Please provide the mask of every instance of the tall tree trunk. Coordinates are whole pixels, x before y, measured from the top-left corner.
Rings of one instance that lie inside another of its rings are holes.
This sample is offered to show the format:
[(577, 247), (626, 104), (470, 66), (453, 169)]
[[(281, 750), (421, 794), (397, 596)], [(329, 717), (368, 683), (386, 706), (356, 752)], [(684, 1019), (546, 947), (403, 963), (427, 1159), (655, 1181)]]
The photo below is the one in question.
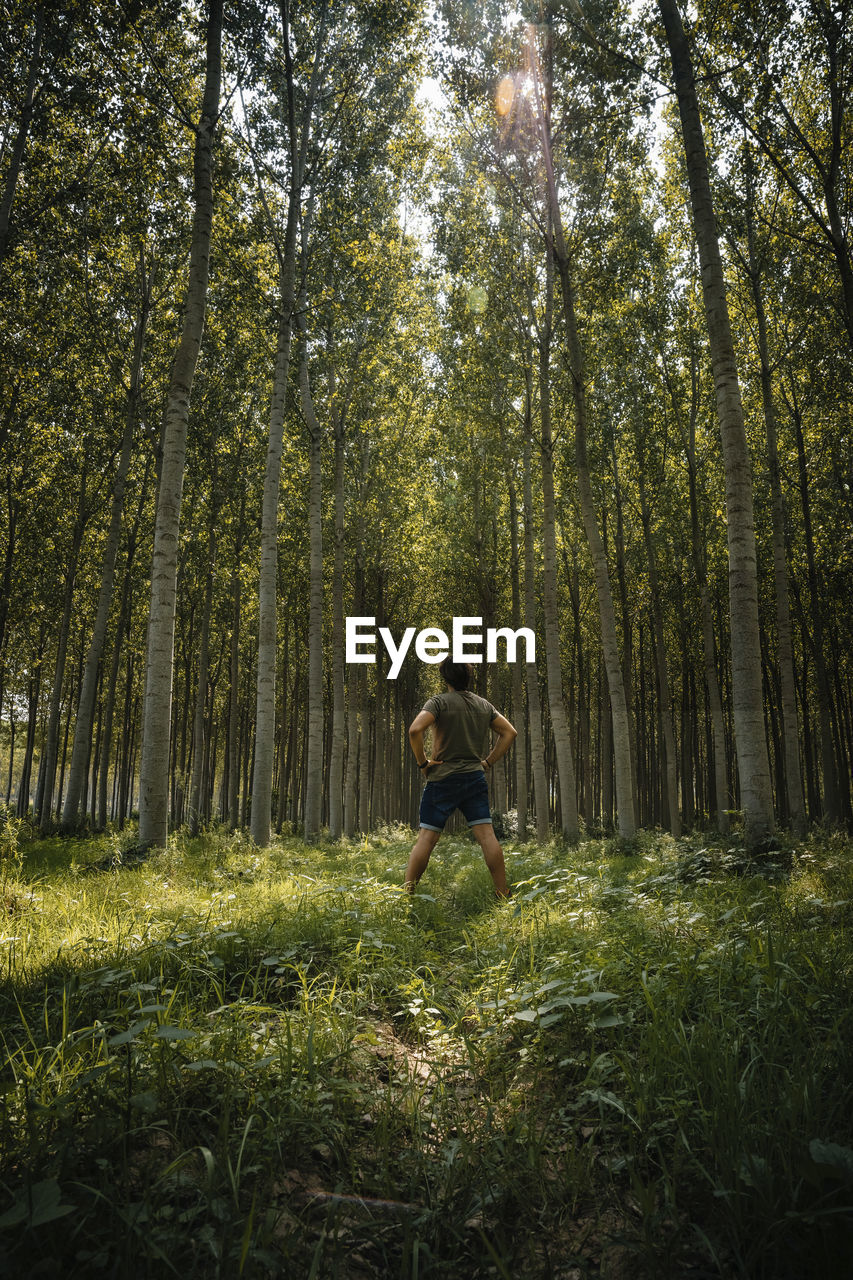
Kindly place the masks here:
[(15, 138), (11, 149), (9, 166), (0, 203), (0, 271), (8, 252), (13, 202), (33, 115), (36, 86), (40, 64), (44, 26), (44, 4), (39, 4), (36, 13), (33, 46), (29, 62), (25, 94)]
[(687, 464), (691, 526), (691, 553), (694, 572), (699, 588), (706, 693), (711, 730), (711, 758), (708, 769), (712, 772), (716, 805), (716, 825), (721, 834), (727, 834), (730, 828), (724, 715), (717, 666), (713, 619), (710, 601), (705, 560), (705, 541), (700, 530), (697, 485), (697, 468), (695, 446), (695, 433), (698, 402), (696, 359), (692, 355), (692, 378), (694, 386), (686, 439), (684, 445)]
[(63, 608), (58, 641), (54, 680), (49, 710), (48, 726), (43, 763), (38, 789), (34, 816), (38, 818), (41, 832), (46, 833), (53, 825), (52, 804), (57, 762), (58, 740), (62, 690), (64, 683), (67, 648), (70, 630), (71, 614), (78, 561), (86, 521), (85, 500), (86, 473), (84, 469), (81, 479), (79, 499), (65, 584)]
[(201, 115), (196, 131), (194, 162), (194, 215), (188, 279), (181, 335), (172, 365), (163, 436), (162, 463), (155, 524), (147, 647), (142, 754), (140, 770), (139, 841), (144, 847), (165, 847), (168, 832), (169, 756), (178, 546), (189, 404), (205, 318), (213, 209), (212, 166), (214, 134), (218, 117), (221, 68), (221, 39), (223, 0), (210, 0), (206, 44), (206, 75)]
[(230, 642), (228, 722), (228, 754), (227, 803), (226, 819), (230, 829), (235, 831), (239, 824), (240, 713), (239, 688), (240, 670), (239, 666), (242, 592), (240, 569), (245, 509), (245, 489), (241, 495), (240, 513), (235, 541), (234, 558), (234, 568), (231, 584), (232, 610), (232, 622)]
[[(549, 800), (538, 670), (535, 662), (527, 661), (526, 666), (526, 679), (531, 752), (531, 769), (533, 776), (537, 839), (543, 842), (548, 840), (550, 827)], [(530, 430), (525, 435), (523, 458), (523, 491), (525, 570), (524, 584), (525, 600), (525, 625), (535, 633), (537, 623), (536, 602), (536, 569), (532, 497)], [(531, 390), (528, 384), (526, 417), (530, 428)]]
[[(524, 703), (524, 693), (521, 664), (517, 662), (512, 665), (512, 696), (513, 722), (517, 730), (517, 738), (514, 745), (518, 837), (520, 841), (527, 841), (528, 809), (527, 731)], [(511, 576), (513, 629), (522, 627), (519, 564), (518, 514), (516, 486), (511, 474), (508, 479), (511, 537)]]
[(37, 726), (39, 699), (43, 666), (44, 622), (40, 629), (37, 661), (28, 681), (28, 710), (27, 729), (21, 775), (19, 780), (16, 804), (16, 813), (18, 817), (25, 817), (29, 810), (32, 766)]
[(749, 260), (748, 267), (757, 324), (757, 332), (771, 497), (773, 557), (778, 656), (780, 673), (784, 771), (791, 825), (795, 834), (802, 836), (806, 829), (805, 807), (800, 763), (798, 722), (785, 538), (785, 505), (782, 491), (777, 442), (777, 419), (773, 395), (766, 316), (761, 283), (761, 267), (755, 256), (751, 172), (747, 172), (749, 185), (746, 209)]
[(832, 732), (832, 712), (830, 683), (827, 669), (821, 596), (819, 586), (815, 551), (806, 455), (800, 408), (793, 394), (790, 406), (795, 432), (798, 462), (798, 475), (803, 517), (809, 587), (811, 632), (804, 626), (805, 633), (812, 642), (817, 687), (823, 785), (823, 818), (833, 825), (841, 820), (838, 778)]
[(774, 821), (762, 693), (756, 555), (751, 468), (710, 184), (709, 171), (691, 59), (676, 0), (658, 0), (672, 63), (679, 108), (692, 210), (701, 268), (703, 294), (724, 461), (728, 544), (733, 706), (737, 757), (747, 846), (754, 848), (773, 833)]
[(652, 613), (653, 633), (661, 708), (661, 721), (665, 754), (665, 777), (670, 829), (672, 836), (677, 839), (681, 836), (681, 817), (679, 807), (677, 780), (676, 741), (672, 717), (672, 702), (664, 634), (662, 610), (654, 546), (645, 483), (643, 458), (641, 452), (638, 466), (642, 521), (648, 566)]
[[(622, 665), (626, 707), (628, 717), (632, 788), (635, 822), (639, 822), (639, 802), (638, 798), (636, 730), (634, 720), (633, 669), (633, 622), (628, 597), (625, 558), (624, 520), (622, 490), (614, 441), (612, 445), (612, 452), (616, 506), (616, 536), (615, 540), (617, 577), (622, 615), (623, 647)], [(611, 807), (609, 813), (612, 822), (612, 773), (611, 769)], [(612, 754), (612, 720), (609, 734)]]
[(546, 253), (555, 262), (559, 274), (572, 386), (575, 429), (575, 463), (582, 518), (594, 571), (600, 619), (602, 648), (605, 657), (611, 701), (616, 783), (618, 833), (626, 839), (636, 832), (634, 793), (631, 764), (630, 727), (618, 642), (607, 558), (598, 524), (590, 477), (587, 453), (587, 413), (582, 351), (577, 325), (569, 256), (558, 198), (552, 158), (548, 93), (540, 74), (531, 30), (531, 64), (536, 71), (534, 81), (546, 178), (550, 233), (547, 237)]
[[(208, 542), (207, 565), (203, 611), (200, 632), (198, 672), (193, 724), (193, 761), (188, 814), (189, 834), (192, 838), (198, 835), (203, 801), (202, 788), (204, 773), (205, 714), (209, 673), (209, 653), (210, 619), (213, 591), (213, 568), (216, 544), (216, 507), (212, 508)], [(212, 482), (215, 489), (215, 474)]]
[[(278, 340), (272, 398), (263, 499), (259, 588), (259, 638), (257, 684), (255, 750), (252, 779), (251, 835), (258, 847), (267, 847), (270, 838), (276, 707), (278, 537), (278, 510), (283, 427), (296, 291), (297, 232), (302, 206), (305, 169), (313, 115), (317, 95), (326, 27), (326, 3), (321, 5), (313, 67), (303, 108), (300, 132), (297, 120), (297, 101), (291, 45), (289, 0), (280, 0), (284, 61), (290, 180), (287, 221), (283, 246), (279, 249), (280, 301)], [(307, 258), (313, 207), (312, 191), (302, 226), (303, 286), (307, 271)], [(303, 319), (305, 298), (300, 303)]]
[(334, 475), (334, 556), (332, 590), (333, 604), (332, 635), (332, 710), (331, 755), (329, 774), (329, 832), (331, 840), (338, 840), (343, 832), (344, 822), (343, 808), (344, 758), (347, 740), (345, 718), (343, 577), (344, 571), (344, 420), (336, 405), (334, 376), (332, 372), (330, 390), (330, 402), (332, 406), (335, 446)]
[(579, 837), (575, 775), (568, 721), (564, 704), (561, 665), (559, 617), (557, 591), (556, 508), (555, 504), (550, 372), (552, 321), (553, 261), (549, 250), (547, 266), (546, 305), (539, 340), (540, 439), (543, 501), (543, 558), (542, 591), (545, 637), (548, 699), (558, 775), (562, 834), (568, 841), (577, 841)]
[(322, 472), (321, 463), (322, 431), (314, 409), (309, 376), (307, 337), (303, 327), (299, 371), (300, 391), (309, 440), (309, 623), (307, 696), (306, 781), (304, 831), (306, 841), (314, 839), (320, 831), (322, 815), (323, 778), (323, 682), (322, 675), (323, 602)]
[[(359, 719), (362, 708), (363, 673), (360, 665), (354, 665), (350, 670), (348, 682), (349, 702), (347, 718), (347, 749), (344, 785), (344, 834), (351, 838), (358, 828), (359, 782), (358, 760), (359, 756)], [(362, 548), (364, 532), (363, 502), (358, 501), (355, 522), (355, 557), (353, 607), (353, 616), (361, 616), (363, 612), (364, 574), (362, 559)], [(367, 456), (362, 450), (362, 485), (367, 484)]]
[(102, 659), (114, 588), (116, 562), (121, 534), (121, 525), (125, 489), (132, 456), (134, 434), (137, 416), (144, 342), (150, 310), (151, 280), (146, 279), (144, 261), (140, 252), (141, 306), (135, 329), (124, 429), (119, 460), (113, 486), (109, 528), (102, 566), (100, 588), (95, 620), (85, 663), (72, 749), (70, 772), (62, 818), (62, 828), (66, 831), (72, 830), (80, 819), (87, 760), (90, 748), (99, 668)]
[(276, 716), (278, 536), (280, 479), (284, 421), (289, 369), (296, 273), (296, 233), (300, 193), (292, 187), (289, 204), (280, 287), (280, 309), (275, 367), (271, 400), (262, 510), (258, 608), (258, 650), (255, 764), (252, 783), (251, 835), (258, 847), (266, 847), (270, 840), (273, 764)]

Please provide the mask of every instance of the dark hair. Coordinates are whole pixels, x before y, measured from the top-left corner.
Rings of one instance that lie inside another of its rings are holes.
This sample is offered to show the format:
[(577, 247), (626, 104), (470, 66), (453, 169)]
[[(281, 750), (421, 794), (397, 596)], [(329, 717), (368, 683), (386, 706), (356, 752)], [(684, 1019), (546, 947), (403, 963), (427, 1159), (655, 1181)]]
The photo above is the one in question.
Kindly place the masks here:
[(456, 663), (448, 656), (440, 664), (439, 671), (444, 680), (456, 691), (462, 691), (467, 689), (472, 675), (472, 669), (470, 663)]

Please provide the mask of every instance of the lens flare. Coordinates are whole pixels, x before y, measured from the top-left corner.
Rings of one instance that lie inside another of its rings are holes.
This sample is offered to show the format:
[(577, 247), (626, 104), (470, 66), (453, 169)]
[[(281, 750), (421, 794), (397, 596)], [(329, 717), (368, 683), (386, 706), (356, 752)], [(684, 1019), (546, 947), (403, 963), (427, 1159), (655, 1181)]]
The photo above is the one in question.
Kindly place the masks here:
[(500, 81), (497, 87), (495, 95), (495, 108), (498, 115), (503, 117), (508, 114), (512, 106), (515, 93), (515, 82), (513, 76), (509, 75), (505, 75)]
[(487, 306), (488, 296), (486, 291), (482, 286), (475, 285), (470, 288), (467, 295), (467, 306), (470, 313), (474, 315), (482, 315), (485, 311)]

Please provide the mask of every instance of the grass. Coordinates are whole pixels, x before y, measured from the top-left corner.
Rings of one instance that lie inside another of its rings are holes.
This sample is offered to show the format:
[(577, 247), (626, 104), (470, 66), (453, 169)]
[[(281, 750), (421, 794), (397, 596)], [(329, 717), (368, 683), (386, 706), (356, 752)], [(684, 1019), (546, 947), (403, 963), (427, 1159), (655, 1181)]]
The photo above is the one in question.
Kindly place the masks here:
[(2, 1037), (0, 1272), (15, 1276), (122, 1277), (487, 1277), (758, 1277), (767, 1280), (849, 1276), (853, 1267), (853, 865), (850, 842), (827, 834), (785, 851), (759, 875), (736, 849), (706, 841), (643, 834), (632, 846), (591, 839), (576, 848), (505, 844), (514, 899), (496, 904), (477, 848), (464, 836), (444, 838), (413, 901), (398, 889), (412, 833), (397, 828), (344, 846), (309, 846), (288, 837), (262, 853), (239, 836), (174, 837), (165, 853), (133, 867), (108, 869), (116, 839), (18, 842), (7, 822), (2, 855), (4, 917), (0, 942)]

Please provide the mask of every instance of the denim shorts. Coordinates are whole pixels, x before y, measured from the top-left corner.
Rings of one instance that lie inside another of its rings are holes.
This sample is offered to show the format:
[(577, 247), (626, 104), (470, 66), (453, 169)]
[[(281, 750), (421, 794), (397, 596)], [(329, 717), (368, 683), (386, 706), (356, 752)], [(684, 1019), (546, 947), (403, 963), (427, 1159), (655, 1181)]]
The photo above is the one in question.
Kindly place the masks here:
[(419, 827), (441, 832), (454, 809), (459, 808), (467, 821), (469, 827), (492, 822), (486, 778), (482, 770), (474, 770), (449, 775), (436, 781), (427, 781), (420, 803)]

